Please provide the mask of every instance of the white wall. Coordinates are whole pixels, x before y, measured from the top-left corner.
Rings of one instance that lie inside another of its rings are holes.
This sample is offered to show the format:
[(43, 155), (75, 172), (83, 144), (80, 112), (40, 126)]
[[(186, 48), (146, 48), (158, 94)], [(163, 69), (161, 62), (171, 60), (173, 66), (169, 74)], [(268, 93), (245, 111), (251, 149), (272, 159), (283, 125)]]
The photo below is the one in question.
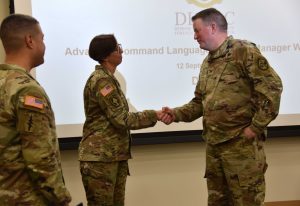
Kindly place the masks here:
[[(153, 145), (132, 146), (133, 159), (129, 160), (130, 175), (127, 180), (126, 191), (125, 205), (134, 206), (203, 206), (207, 205), (207, 191), (205, 178), (203, 178), (205, 169), (205, 146), (204, 142), (196, 142), (192, 143), (168, 144)], [(298, 158), (300, 155), (300, 137), (283, 137), (281, 138), (272, 138), (267, 140), (265, 150), (269, 166), (266, 175), (266, 202), (296, 200), (300, 200), (300, 162)], [(66, 150), (61, 152), (63, 170), (65, 181), (73, 200), (70, 205), (75, 205), (82, 201), (86, 206), (86, 199), (82, 183), (77, 159), (78, 151), (74, 150)]]
[[(3, 19), (8, 15), (9, 15), (9, 0), (4, 0), (0, 1), (0, 21), (1, 23)], [(0, 45), (0, 62), (1, 64), (4, 60), (4, 54), (5, 56), (4, 50), (1, 42)]]

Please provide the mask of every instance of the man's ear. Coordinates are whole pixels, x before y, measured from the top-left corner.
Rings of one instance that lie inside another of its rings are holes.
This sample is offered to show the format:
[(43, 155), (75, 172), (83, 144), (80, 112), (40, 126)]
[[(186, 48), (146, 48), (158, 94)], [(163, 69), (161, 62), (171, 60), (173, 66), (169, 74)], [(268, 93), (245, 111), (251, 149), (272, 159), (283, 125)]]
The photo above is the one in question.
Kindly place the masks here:
[(25, 43), (28, 48), (32, 49), (33, 47), (33, 38), (31, 34), (26, 34), (28, 35), (25, 35), (24, 39), (25, 37)]
[(215, 22), (212, 22), (211, 24), (212, 34), (215, 34), (217, 30), (217, 26)]

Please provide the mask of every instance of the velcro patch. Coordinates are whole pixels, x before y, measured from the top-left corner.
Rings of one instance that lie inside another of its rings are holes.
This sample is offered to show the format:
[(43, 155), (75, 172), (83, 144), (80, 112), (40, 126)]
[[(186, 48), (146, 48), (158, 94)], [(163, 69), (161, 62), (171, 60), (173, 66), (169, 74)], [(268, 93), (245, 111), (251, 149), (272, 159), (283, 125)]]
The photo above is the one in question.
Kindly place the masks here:
[(113, 105), (115, 107), (119, 107), (120, 106), (120, 102), (118, 98), (115, 96), (114, 96), (109, 99), (109, 100), (112, 106)]
[(25, 96), (25, 98), (24, 105), (33, 107), (41, 109), (45, 108), (44, 107), (44, 103), (42, 99), (34, 97), (35, 96)]
[(267, 60), (263, 58), (259, 58), (258, 61), (257, 65), (258, 63), (258, 68), (262, 70), (267, 70), (269, 68)]
[(105, 87), (100, 90), (100, 93), (104, 96), (106, 96), (114, 90), (114, 88), (112, 86), (108, 85), (105, 86)]

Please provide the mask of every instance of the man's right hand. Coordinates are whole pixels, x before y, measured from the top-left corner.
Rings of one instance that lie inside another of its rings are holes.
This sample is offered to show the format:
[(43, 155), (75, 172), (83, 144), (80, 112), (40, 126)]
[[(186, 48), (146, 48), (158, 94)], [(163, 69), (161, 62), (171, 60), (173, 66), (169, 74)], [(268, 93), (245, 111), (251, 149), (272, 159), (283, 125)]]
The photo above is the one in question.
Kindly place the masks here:
[(174, 123), (175, 117), (174, 111), (171, 108), (167, 107), (163, 107), (162, 110), (162, 114), (160, 120), (161, 121), (165, 123), (167, 125), (171, 124), (173, 121)]

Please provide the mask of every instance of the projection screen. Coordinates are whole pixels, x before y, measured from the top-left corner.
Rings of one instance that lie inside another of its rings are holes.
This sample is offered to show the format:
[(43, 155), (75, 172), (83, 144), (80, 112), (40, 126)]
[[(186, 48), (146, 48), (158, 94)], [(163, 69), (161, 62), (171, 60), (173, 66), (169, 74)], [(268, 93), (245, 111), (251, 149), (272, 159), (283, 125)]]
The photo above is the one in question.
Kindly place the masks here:
[[(191, 100), (199, 74), (201, 63), (208, 52), (200, 49), (198, 44), (193, 38), (191, 16), (203, 9), (210, 7), (215, 7), (225, 15), (229, 24), (229, 34), (239, 39), (245, 39), (256, 43), (271, 65), (282, 78), (284, 88), (280, 110), (280, 114), (276, 120), (272, 122), (270, 126), (300, 125), (300, 97), (299, 93), (300, 83), (299, 79), (300, 75), (300, 27), (298, 26), (300, 1), (296, 0), (245, 0), (241, 1), (225, 0), (125, 0), (53, 0), (49, 1), (33, 0), (15, 0), (15, 12), (20, 13), (31, 14), (39, 20), (44, 33), (46, 46), (45, 63), (35, 70), (36, 78), (45, 89), (51, 100), (55, 114), (59, 137), (70, 137), (81, 136), (82, 125), (84, 121), (83, 96), (83, 88), (87, 79), (97, 63), (89, 58), (87, 54), (89, 42), (96, 35), (106, 33), (113, 33), (122, 45), (124, 50), (122, 63), (118, 68), (116, 75), (129, 102), (131, 111), (138, 111), (146, 109), (159, 109), (163, 106), (177, 107), (184, 104)], [(138, 133), (195, 130), (202, 129), (201, 119), (190, 123), (177, 123), (167, 126), (161, 123), (157, 124), (154, 128), (132, 131)]]

